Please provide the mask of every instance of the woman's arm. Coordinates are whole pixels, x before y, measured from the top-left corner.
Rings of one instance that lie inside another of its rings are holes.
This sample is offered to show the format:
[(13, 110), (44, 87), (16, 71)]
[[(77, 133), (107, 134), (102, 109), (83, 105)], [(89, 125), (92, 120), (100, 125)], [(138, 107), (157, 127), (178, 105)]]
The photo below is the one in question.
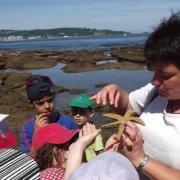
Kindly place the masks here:
[(152, 179), (157, 180), (180, 180), (180, 171), (176, 170), (165, 165), (152, 158), (150, 158), (147, 164), (143, 167), (142, 172)]
[(134, 109), (137, 114), (140, 115), (145, 107), (149, 104), (154, 96), (155, 95), (157, 94), (156, 89), (151, 83), (150, 83), (145, 86), (129, 94), (129, 93), (119, 87), (115, 84), (111, 84), (106, 86), (100, 91), (89, 99), (96, 101), (97, 104), (101, 104), (104, 105), (108, 104), (114, 111), (115, 112), (122, 115), (128, 110), (130, 109)]
[[(143, 147), (143, 140), (142, 135), (139, 130), (135, 124), (131, 122), (127, 122), (126, 125), (127, 125), (125, 135), (123, 135), (123, 139), (124, 151), (125, 154), (136, 168), (139, 166), (142, 158), (145, 154)], [(150, 157), (149, 161), (145, 164), (141, 171), (150, 178), (156, 180), (179, 180), (180, 178), (180, 171), (177, 170), (167, 166)]]

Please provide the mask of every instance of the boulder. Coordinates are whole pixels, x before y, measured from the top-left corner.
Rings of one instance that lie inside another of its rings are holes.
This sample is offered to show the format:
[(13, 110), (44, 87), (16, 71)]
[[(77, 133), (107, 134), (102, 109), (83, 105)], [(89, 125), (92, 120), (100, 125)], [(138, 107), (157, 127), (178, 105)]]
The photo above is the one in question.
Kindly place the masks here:
[(99, 88), (104, 87), (108, 85), (108, 83), (99, 83), (94, 85), (96, 86), (94, 87)]
[(4, 57), (0, 56), (0, 68), (6, 67), (5, 66), (7, 62), (7, 61)]
[(24, 85), (25, 87), (25, 84), (26, 80), (32, 76), (32, 74), (27, 72), (21, 72), (17, 71), (15, 72), (11, 72), (7, 73), (7, 79), (5, 80), (4, 85), (8, 90), (10, 90), (23, 87)]
[(68, 92), (71, 94), (79, 94), (87, 92), (86, 91), (86, 89), (84, 89), (72, 88), (71, 90), (70, 88)]
[(111, 56), (116, 58), (121, 61), (128, 61), (140, 63), (145, 63), (145, 61), (146, 61), (144, 56), (143, 53), (143, 48), (141, 47), (124, 47), (120, 48), (112, 49), (111, 54)]

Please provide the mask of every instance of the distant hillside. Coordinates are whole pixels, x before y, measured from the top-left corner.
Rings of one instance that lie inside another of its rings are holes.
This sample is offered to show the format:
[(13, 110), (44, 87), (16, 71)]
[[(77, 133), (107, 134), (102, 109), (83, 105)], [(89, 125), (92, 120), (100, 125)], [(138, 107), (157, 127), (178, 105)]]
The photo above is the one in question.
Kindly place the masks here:
[(86, 28), (58, 28), (54, 29), (44, 29), (26, 30), (0, 30), (0, 36), (1, 38), (5, 38), (11, 36), (21, 36), (26, 39), (27, 39), (30, 37), (37, 37), (39, 36), (41, 38), (60, 37), (77, 36), (86, 36), (103, 35), (118, 35), (126, 33), (126, 34), (130, 34), (129, 32), (119, 31), (105, 30), (101, 30)]

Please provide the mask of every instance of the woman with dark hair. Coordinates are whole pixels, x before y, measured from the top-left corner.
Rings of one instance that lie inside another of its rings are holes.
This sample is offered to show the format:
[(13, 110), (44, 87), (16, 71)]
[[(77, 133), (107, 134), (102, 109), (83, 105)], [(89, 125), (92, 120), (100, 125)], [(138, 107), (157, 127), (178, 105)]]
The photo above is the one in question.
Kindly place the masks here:
[(180, 132), (180, 12), (172, 14), (170, 18), (164, 19), (150, 35), (145, 44), (144, 52), (148, 65), (155, 71), (151, 83), (133, 92), (129, 93), (123, 90), (114, 84), (105, 87), (93, 97), (90, 98), (94, 100), (99, 104), (101, 103), (104, 105), (108, 103), (112, 106), (117, 113), (124, 114), (129, 109), (133, 109), (147, 125), (143, 126), (137, 125), (131, 122), (126, 123), (126, 127), (127, 127), (123, 136), (124, 151), (125, 155), (129, 158), (135, 167), (150, 178), (158, 180), (173, 180), (180, 179)]

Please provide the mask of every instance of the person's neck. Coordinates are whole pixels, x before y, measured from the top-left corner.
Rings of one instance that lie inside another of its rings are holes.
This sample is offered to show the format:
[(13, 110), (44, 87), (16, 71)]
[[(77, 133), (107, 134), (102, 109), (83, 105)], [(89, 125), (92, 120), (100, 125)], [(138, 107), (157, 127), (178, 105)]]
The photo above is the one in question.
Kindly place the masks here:
[(180, 114), (180, 100), (170, 100), (169, 104), (169, 108), (171, 112), (172, 113), (176, 114)]
[(82, 129), (84, 125), (78, 125), (78, 129)]

